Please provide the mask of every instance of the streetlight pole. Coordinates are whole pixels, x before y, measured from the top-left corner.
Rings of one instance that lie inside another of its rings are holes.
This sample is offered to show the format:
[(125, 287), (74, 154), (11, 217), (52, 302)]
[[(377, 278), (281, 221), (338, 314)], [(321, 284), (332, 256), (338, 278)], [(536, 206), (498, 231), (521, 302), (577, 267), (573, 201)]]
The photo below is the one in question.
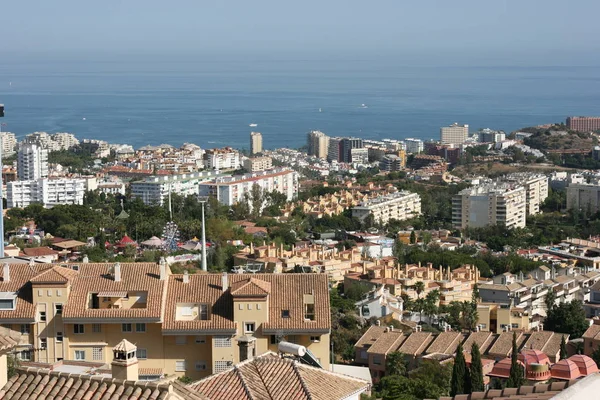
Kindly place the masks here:
[(201, 267), (202, 271), (207, 271), (206, 245), (205, 226), (205, 207), (206, 199), (202, 198), (200, 202), (202, 206), (202, 250)]
[[(4, 224), (3, 220), (4, 218), (3, 195), (3, 188), (2, 190), (3, 182), (2, 175), (3, 170), (2, 157), (2, 149), (3, 145), (2, 134), (2, 123), (0, 123), (0, 168), (2, 172), (0, 172), (0, 236), (1, 234), (0, 243), (0, 257), (4, 257), (5, 253), (4, 252)], [(0, 103), (0, 117), (4, 117), (4, 105)]]

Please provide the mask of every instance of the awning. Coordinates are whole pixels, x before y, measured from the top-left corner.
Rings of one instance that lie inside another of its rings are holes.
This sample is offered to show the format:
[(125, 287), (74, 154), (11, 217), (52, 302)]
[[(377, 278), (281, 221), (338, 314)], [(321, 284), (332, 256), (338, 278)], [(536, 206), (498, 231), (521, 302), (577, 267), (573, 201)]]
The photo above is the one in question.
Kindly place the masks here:
[(108, 292), (100, 292), (96, 295), (99, 297), (112, 297), (123, 298), (127, 296), (127, 292), (122, 292), (116, 291), (112, 292), (106, 291)]

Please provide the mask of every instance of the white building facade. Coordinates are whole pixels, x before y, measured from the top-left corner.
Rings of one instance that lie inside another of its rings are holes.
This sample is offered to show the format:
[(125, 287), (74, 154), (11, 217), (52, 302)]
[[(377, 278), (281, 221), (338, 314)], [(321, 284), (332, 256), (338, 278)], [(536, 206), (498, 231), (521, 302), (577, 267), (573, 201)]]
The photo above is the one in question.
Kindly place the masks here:
[(205, 167), (207, 169), (221, 170), (222, 169), (233, 169), (235, 170), (240, 168), (241, 164), (240, 154), (235, 150), (229, 147), (221, 149), (214, 149), (206, 150), (204, 155)]
[(209, 171), (183, 174), (152, 176), (137, 182), (130, 183), (132, 197), (141, 198), (144, 203), (150, 205), (162, 205), (167, 201), (169, 192), (183, 196), (194, 195), (198, 195), (200, 182), (204, 182), (219, 176), (217, 173)]
[(21, 145), (18, 153), (17, 162), (17, 175), (19, 180), (35, 180), (48, 177), (48, 150), (37, 144), (26, 143)]
[(457, 122), (451, 125), (440, 129), (440, 139), (442, 144), (462, 144), (467, 140), (468, 136), (468, 130), (469, 126), (465, 124), (466, 125), (459, 125)]
[(459, 229), (470, 227), (484, 227), (490, 225), (503, 225), (509, 228), (526, 227), (526, 192), (525, 187), (506, 183), (490, 183), (463, 190), (452, 198), (452, 223), (454, 228)]
[(279, 169), (266, 172), (249, 174), (239, 176), (221, 177), (207, 182), (199, 183), (199, 192), (200, 196), (208, 196), (215, 197), (220, 203), (230, 206), (244, 200), (244, 194), (251, 192), (253, 186), (258, 185), (265, 192), (271, 192), (275, 191), (284, 194), (288, 201), (295, 199), (298, 192), (298, 175), (295, 171), (287, 169)]
[(392, 193), (374, 198), (363, 202), (358, 206), (352, 208), (352, 216), (357, 218), (361, 221), (372, 215), (375, 222), (383, 224), (387, 223), (391, 220), (404, 220), (416, 217), (421, 214), (421, 199), (418, 194), (405, 191)]
[(53, 179), (44, 178), (44, 179), (11, 182), (7, 183), (7, 204), (8, 208), (18, 207), (23, 208), (35, 203), (43, 204), (46, 208), (61, 204), (83, 204), (85, 189), (85, 179), (71, 179), (67, 178)]

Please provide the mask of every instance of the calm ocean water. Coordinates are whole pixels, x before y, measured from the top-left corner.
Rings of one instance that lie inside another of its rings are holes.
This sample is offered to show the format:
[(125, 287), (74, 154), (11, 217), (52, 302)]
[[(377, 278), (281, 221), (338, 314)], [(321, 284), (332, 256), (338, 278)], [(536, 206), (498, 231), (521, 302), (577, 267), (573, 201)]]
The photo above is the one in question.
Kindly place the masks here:
[[(137, 147), (147, 144), (194, 142), (205, 148), (228, 145), (247, 148), (250, 130), (262, 131), (266, 148), (297, 147), (305, 144), (305, 133), (311, 129), (319, 129), (330, 135), (356, 135), (366, 138), (438, 138), (440, 126), (454, 122), (470, 124), (471, 130), (487, 127), (512, 131), (525, 126), (564, 120), (567, 115), (600, 115), (600, 67), (406, 67), (368, 61), (321, 62), (317, 61), (243, 61), (190, 63), (158, 62), (151, 63), (111, 62), (63, 62), (19, 63), (4, 59), (0, 66), (0, 102), (6, 105), (5, 129), (23, 135), (34, 131), (71, 132), (82, 138), (96, 138), (115, 143), (130, 143)], [(258, 124), (256, 128), (249, 127), (250, 122)]]

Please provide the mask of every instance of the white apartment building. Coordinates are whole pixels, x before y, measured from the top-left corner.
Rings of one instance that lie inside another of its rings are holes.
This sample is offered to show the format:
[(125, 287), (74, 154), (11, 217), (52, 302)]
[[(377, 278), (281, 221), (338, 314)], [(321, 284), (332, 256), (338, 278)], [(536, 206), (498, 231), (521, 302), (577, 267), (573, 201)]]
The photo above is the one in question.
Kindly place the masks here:
[(506, 176), (501, 180), (524, 186), (526, 191), (526, 205), (527, 215), (533, 215), (540, 212), (540, 206), (548, 196), (549, 180), (547, 176), (542, 174), (520, 173), (514, 173)]
[(167, 201), (169, 192), (183, 196), (194, 195), (198, 195), (200, 182), (204, 182), (219, 176), (216, 172), (208, 171), (200, 172), (172, 175), (168, 175), (150, 176), (141, 181), (133, 182), (130, 184), (132, 197), (141, 198), (145, 204), (163, 205)]
[(264, 156), (262, 157), (245, 158), (243, 161), (243, 165), (244, 169), (250, 172), (255, 172), (267, 170), (272, 168), (272, 158)]
[(205, 168), (208, 169), (220, 170), (223, 169), (239, 169), (241, 165), (241, 161), (239, 152), (229, 147), (226, 147), (221, 149), (214, 149), (206, 150), (204, 156)]
[(33, 132), (35, 133), (28, 134), (23, 141), (22, 144), (35, 144), (49, 151), (55, 151), (60, 150), (56, 142), (54, 142), (51, 135), (46, 132)]
[(200, 196), (207, 196), (216, 197), (220, 203), (230, 206), (244, 200), (244, 193), (249, 193), (254, 185), (258, 185), (264, 192), (271, 192), (275, 191), (286, 195), (287, 200), (290, 201), (297, 197), (298, 189), (298, 175), (295, 171), (287, 169), (280, 169), (258, 173), (254, 173), (237, 176), (220, 177), (210, 181), (199, 184), (199, 192)]
[(384, 224), (393, 219), (398, 220), (404, 220), (416, 217), (421, 214), (421, 198), (417, 193), (413, 193), (406, 191), (402, 191), (380, 196), (364, 201), (358, 206), (352, 208), (352, 216), (357, 218), (363, 222), (368, 216), (372, 215), (376, 223)]
[(48, 150), (40, 145), (39, 144), (25, 143), (20, 146), (17, 159), (17, 175), (19, 180), (35, 180), (48, 177)]
[(351, 163), (364, 164), (368, 164), (369, 160), (369, 149), (367, 148), (354, 148), (350, 150)]
[(251, 132), (250, 135), (250, 152), (252, 155), (260, 153), (262, 153), (263, 149), (263, 141), (262, 134), (259, 132)]
[(23, 208), (35, 203), (43, 204), (45, 208), (61, 204), (83, 204), (83, 200), (85, 192), (85, 179), (72, 179), (68, 178), (52, 179), (44, 178), (41, 179), (11, 182), (7, 183), (7, 204), (8, 208), (18, 207)]
[(488, 128), (485, 128), (478, 131), (478, 141), (484, 143), (492, 143), (501, 142), (505, 140), (506, 136), (505, 132), (493, 130)]
[(503, 225), (509, 228), (526, 227), (526, 192), (525, 187), (506, 183), (489, 183), (462, 190), (452, 198), (452, 223), (454, 228), (459, 229), (470, 227), (484, 227), (490, 225)]
[(16, 149), (17, 143), (16, 135), (14, 133), (6, 132), (2, 132), (1, 134), (2, 148), (2, 153), (4, 157), (9, 156), (15, 153)]
[(321, 131), (310, 131), (307, 135), (308, 154), (322, 159), (326, 159), (328, 155), (329, 143), (330, 138)]
[(406, 146), (406, 151), (407, 153), (418, 154), (423, 152), (424, 150), (424, 144), (422, 140), (413, 138), (408, 138), (404, 140), (404, 142)]
[(583, 183), (579, 183), (577, 184), (570, 184), (567, 188), (567, 209), (573, 209), (580, 210), (591, 213), (594, 213), (600, 210), (600, 185)]
[(124, 183), (120, 181), (116, 181), (112, 182), (102, 182), (97, 184), (97, 190), (102, 193), (116, 195), (118, 194), (125, 195), (126, 191), (126, 187)]
[(66, 150), (70, 149), (79, 145), (79, 141), (73, 134), (67, 133), (56, 133), (51, 135), (51, 139), (55, 142), (58, 149), (61, 150)]
[(440, 129), (440, 139), (442, 144), (462, 144), (467, 140), (468, 136), (468, 130), (469, 126), (465, 124), (466, 125), (459, 125), (457, 122), (451, 125)]

